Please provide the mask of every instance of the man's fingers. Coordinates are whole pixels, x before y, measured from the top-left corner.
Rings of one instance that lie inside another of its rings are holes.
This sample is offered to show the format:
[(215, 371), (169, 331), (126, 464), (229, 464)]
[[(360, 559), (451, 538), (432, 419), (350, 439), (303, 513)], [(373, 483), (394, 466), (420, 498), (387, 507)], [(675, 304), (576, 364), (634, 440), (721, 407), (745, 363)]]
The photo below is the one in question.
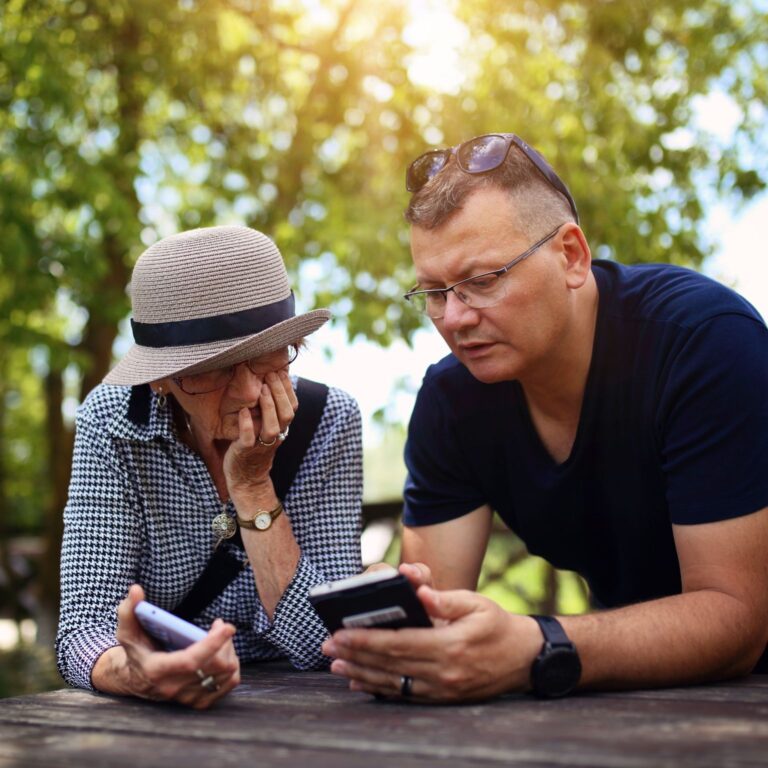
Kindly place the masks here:
[(442, 619), (450, 622), (455, 621), (467, 615), (483, 608), (486, 599), (476, 593), (466, 590), (457, 590), (441, 591), (435, 590), (428, 586), (423, 586), (418, 589), (417, 595), (424, 605), (429, 615), (434, 619)]
[(356, 690), (363, 690), (370, 693), (389, 696), (400, 695), (400, 676), (394, 669), (386, 670), (362, 666), (350, 661), (335, 660), (332, 664), (330, 670), (333, 674), (346, 677), (356, 685), (350, 686)]
[(393, 576), (396, 572), (395, 569), (387, 563), (383, 562), (380, 562), (369, 565), (364, 572), (366, 574), (379, 571), (389, 571), (393, 573)]
[(400, 573), (407, 577), (412, 586), (416, 589), (423, 585), (432, 587), (432, 576), (430, 568), (425, 563), (401, 563), (398, 569)]
[(375, 691), (388, 695), (399, 692), (402, 675), (408, 675), (415, 679), (426, 681), (436, 679), (440, 671), (440, 665), (431, 660), (421, 662), (410, 659), (388, 659), (383, 661), (380, 666), (360, 663), (358, 660), (336, 659), (331, 664), (330, 671), (334, 674), (371, 686), (376, 686), (381, 690)]
[(441, 640), (435, 629), (422, 628), (410, 629), (405, 628), (396, 630), (386, 629), (366, 629), (340, 630), (322, 644), (323, 653), (334, 658), (353, 658), (358, 662), (378, 666), (393, 658), (405, 658), (428, 661), (435, 657), (435, 650), (440, 644)]

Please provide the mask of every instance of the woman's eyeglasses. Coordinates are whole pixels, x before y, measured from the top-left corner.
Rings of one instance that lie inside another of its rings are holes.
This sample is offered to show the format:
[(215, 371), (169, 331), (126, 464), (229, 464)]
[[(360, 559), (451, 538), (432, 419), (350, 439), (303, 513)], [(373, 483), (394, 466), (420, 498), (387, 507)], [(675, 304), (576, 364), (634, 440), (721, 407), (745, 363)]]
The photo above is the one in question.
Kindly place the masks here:
[(476, 137), (450, 148), (429, 151), (416, 158), (409, 166), (406, 173), (406, 189), (412, 193), (417, 192), (446, 166), (451, 156), (455, 157), (458, 167), (463, 171), (470, 174), (483, 174), (499, 168), (505, 160), (512, 145), (516, 146), (536, 167), (552, 187), (566, 198), (577, 224), (579, 219), (575, 202), (565, 184), (557, 175), (541, 154), (516, 135), (509, 133), (489, 134)]
[(285, 368), (293, 362), (298, 357), (298, 347), (290, 344), (288, 347), (268, 356), (262, 356), (221, 368), (196, 374), (173, 377), (174, 382), (183, 392), (193, 395), (206, 394), (226, 387), (233, 379), (238, 365), (245, 364), (253, 374), (262, 378), (271, 372), (277, 372)]

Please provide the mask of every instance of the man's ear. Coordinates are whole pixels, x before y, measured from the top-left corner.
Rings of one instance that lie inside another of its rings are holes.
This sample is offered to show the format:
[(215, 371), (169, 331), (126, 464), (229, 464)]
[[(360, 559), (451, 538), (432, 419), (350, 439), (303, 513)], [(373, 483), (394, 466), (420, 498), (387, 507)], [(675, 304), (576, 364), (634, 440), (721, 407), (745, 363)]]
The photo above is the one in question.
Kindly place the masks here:
[(564, 255), (566, 260), (566, 283), (568, 287), (573, 289), (580, 288), (586, 281), (591, 269), (591, 252), (583, 232), (577, 224), (569, 223), (564, 226), (560, 236)]

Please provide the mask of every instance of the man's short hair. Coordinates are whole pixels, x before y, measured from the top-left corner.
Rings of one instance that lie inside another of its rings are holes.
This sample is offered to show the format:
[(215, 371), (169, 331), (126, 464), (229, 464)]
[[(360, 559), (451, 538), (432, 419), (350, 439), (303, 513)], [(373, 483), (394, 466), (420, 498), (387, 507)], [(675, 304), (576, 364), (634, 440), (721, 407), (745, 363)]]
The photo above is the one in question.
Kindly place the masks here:
[(406, 220), (414, 226), (430, 230), (437, 228), (450, 219), (463, 206), (465, 199), (478, 190), (495, 187), (508, 192), (515, 206), (516, 224), (528, 237), (535, 237), (565, 222), (575, 220), (568, 202), (562, 194), (552, 187), (532, 162), (513, 144), (501, 166), (487, 173), (471, 174), (463, 171), (452, 157), (444, 168), (412, 196), (405, 213)]

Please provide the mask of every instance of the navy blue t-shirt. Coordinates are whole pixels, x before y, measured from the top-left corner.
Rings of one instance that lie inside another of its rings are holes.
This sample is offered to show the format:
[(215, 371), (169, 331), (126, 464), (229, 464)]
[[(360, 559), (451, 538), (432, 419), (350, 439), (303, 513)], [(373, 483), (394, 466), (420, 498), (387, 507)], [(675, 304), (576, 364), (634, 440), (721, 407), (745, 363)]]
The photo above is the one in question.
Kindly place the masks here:
[(752, 306), (733, 291), (693, 271), (666, 265), (626, 266), (599, 260), (592, 264), (600, 295), (594, 349), (577, 433), (570, 457), (558, 466), (537, 437), (519, 382), (480, 383), (451, 355), (428, 369), (411, 419), (405, 455), (409, 476), (406, 484), (404, 522), (411, 527), (454, 519), (488, 503), (533, 552), (558, 567), (578, 572), (587, 580), (597, 604), (612, 607), (679, 593), (681, 583), (671, 524), (705, 523), (749, 514), (768, 506), (768, 329)]

